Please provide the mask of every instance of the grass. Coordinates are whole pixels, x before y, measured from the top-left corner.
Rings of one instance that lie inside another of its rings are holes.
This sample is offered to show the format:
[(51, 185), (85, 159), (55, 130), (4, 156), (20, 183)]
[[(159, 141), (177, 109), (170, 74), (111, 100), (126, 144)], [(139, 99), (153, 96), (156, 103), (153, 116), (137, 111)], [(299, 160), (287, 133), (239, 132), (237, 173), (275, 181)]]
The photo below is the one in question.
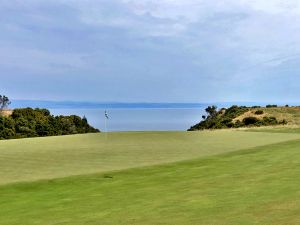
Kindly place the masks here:
[(179, 161), (191, 159), (247, 148), (290, 140), (298, 138), (298, 134), (286, 134), (252, 133), (228, 131), (205, 132), (138, 132), (110, 133), (106, 141), (105, 134), (94, 134), (40, 138), (1, 141), (0, 148), (0, 184), (24, 181), (31, 181), (43, 179), (51, 179), (59, 177), (117, 170)]
[[(73, 225), (152, 224), (300, 224), (300, 149), (300, 134), (230, 131), (217, 131), (215, 132), (181, 132), (119, 133), (111, 134), (108, 141), (101, 135), (86, 135), (3, 141), (0, 146), (0, 167), (2, 184), (0, 188), (0, 225), (33, 225), (37, 224), (50, 225)], [(4, 170), (9, 174), (3, 178)], [(22, 172), (23, 168), (25, 178), (21, 178)], [(17, 162), (17, 155), (22, 158)], [(9, 150), (12, 155), (7, 156)], [(17, 169), (19, 162), (21, 169)]]
[(281, 120), (285, 119), (288, 123), (290, 125), (295, 125), (300, 126), (300, 107), (278, 107), (276, 108), (264, 108), (263, 110), (268, 114), (275, 117), (279, 120)]
[[(277, 107), (267, 108), (263, 107), (261, 108), (254, 108), (240, 116), (234, 119), (234, 121), (240, 120), (241, 121), (246, 117), (256, 117), (260, 119), (261, 119), (266, 116), (269, 117), (274, 117), (279, 121), (286, 120), (289, 126), (295, 126), (299, 127), (300, 125), (300, 107)], [(265, 113), (261, 115), (256, 115), (255, 112), (259, 110), (261, 110)]]
[(276, 126), (272, 127), (259, 127), (251, 128), (239, 129), (241, 130), (253, 132), (260, 132), (277, 133), (293, 133), (298, 134), (300, 133), (300, 129), (299, 127), (289, 126)]

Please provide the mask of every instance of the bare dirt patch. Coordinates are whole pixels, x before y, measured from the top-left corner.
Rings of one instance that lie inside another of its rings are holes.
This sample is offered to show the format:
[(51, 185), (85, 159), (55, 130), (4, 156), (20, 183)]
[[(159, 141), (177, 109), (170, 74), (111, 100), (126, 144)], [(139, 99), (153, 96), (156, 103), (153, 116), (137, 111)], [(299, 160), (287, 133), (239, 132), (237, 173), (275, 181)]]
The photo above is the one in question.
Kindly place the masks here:
[(13, 110), (6, 109), (4, 110), (0, 110), (0, 116), (8, 116), (12, 115), (13, 111)]

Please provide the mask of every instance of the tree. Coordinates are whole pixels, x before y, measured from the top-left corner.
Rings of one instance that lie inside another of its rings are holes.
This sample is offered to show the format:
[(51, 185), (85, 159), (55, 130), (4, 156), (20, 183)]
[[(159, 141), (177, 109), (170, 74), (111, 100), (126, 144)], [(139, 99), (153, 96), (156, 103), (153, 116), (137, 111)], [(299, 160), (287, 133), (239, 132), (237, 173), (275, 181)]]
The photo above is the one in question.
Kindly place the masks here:
[(14, 110), (11, 116), (6, 117), (0, 116), (0, 139), (19, 138), (31, 137), (42, 136), (65, 135), (69, 134), (86, 133), (94, 133), (99, 131), (89, 125), (86, 118), (82, 118), (78, 116), (74, 115), (68, 116), (55, 116), (51, 115), (50, 111), (46, 109), (42, 109), (36, 108), (37, 109), (27, 108), (21, 108)]
[(9, 107), (7, 106), (11, 104), (11, 103), (8, 97), (4, 95), (2, 95), (4, 96), (0, 95), (0, 110), (2, 110), (6, 108), (7, 107)]
[(214, 118), (217, 114), (217, 107), (213, 105), (214, 106), (208, 106), (205, 110), (208, 115), (210, 118)]

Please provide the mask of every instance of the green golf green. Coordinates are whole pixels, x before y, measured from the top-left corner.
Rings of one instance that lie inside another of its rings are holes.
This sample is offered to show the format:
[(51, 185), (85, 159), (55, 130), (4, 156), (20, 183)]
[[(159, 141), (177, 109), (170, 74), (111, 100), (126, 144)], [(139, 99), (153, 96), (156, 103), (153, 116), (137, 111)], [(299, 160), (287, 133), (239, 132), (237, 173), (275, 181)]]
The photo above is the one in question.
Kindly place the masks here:
[(300, 224), (300, 171), (300, 135), (296, 133), (277, 133), (230, 131), (189, 132), (144, 132), (112, 133), (106, 138), (104, 134), (81, 135), (4, 141), (0, 142), (0, 215), (0, 225), (20, 224), (25, 225), (43, 224), (48, 225), (73, 224), (90, 224), (228, 224)]

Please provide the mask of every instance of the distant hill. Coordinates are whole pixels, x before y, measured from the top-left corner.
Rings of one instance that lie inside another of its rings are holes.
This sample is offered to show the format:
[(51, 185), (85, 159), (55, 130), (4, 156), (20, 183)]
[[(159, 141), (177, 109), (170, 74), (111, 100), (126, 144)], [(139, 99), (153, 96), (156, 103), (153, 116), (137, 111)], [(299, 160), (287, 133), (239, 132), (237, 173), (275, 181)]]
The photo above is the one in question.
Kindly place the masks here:
[(206, 110), (208, 114), (203, 116), (203, 120), (198, 123), (190, 128), (189, 131), (209, 129), (219, 129), (230, 128), (251, 127), (271, 126), (282, 125), (291, 125), (300, 126), (300, 107), (288, 107), (290, 106), (279, 107), (275, 105), (269, 105), (265, 107), (253, 106), (254, 107), (237, 106), (233, 106), (229, 108), (223, 108), (219, 110), (215, 108), (208, 107)]

